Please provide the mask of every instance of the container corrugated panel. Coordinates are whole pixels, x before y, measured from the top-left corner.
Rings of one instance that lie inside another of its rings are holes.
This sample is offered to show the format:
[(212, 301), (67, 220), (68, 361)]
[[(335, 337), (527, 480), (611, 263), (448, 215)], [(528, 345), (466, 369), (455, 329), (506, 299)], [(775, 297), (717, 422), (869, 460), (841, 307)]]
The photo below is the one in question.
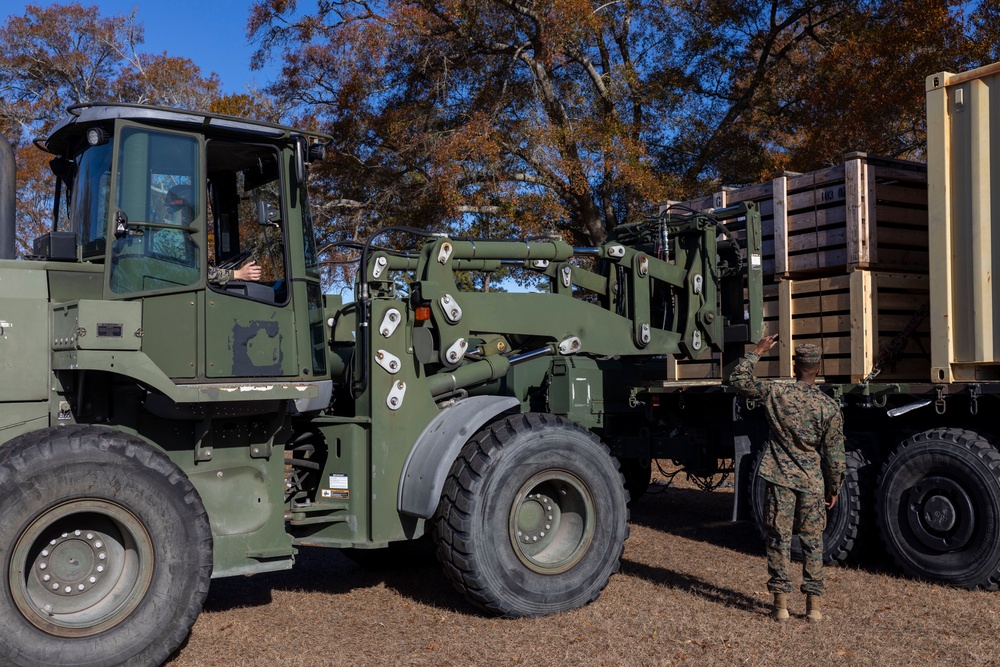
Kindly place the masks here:
[(1000, 285), (994, 278), (1000, 267), (1000, 134), (1000, 63), (964, 73), (938, 73), (927, 78), (929, 221), (932, 353), (932, 380), (936, 382), (1000, 381), (1000, 291)]

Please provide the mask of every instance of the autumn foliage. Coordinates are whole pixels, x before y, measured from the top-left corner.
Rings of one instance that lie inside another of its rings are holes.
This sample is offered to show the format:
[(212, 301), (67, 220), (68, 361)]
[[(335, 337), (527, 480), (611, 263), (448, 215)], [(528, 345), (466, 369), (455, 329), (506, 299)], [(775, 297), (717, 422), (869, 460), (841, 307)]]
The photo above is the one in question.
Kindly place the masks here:
[(385, 222), (497, 232), (519, 236), (556, 229), (574, 242), (595, 243), (616, 225), (649, 213), (654, 202), (762, 180), (783, 169), (809, 170), (838, 161), (850, 151), (919, 158), (923, 147), (923, 78), (932, 72), (968, 68), (987, 61), (989, 48), (977, 41), (977, 32), (993, 28), (996, 11), (991, 3), (952, 3), (935, 0), (868, 1), (804, 0), (620, 0), (477, 0), (343, 1), (299, 4), (286, 0), (261, 0), (250, 10), (249, 31), (260, 48), (256, 59), (280, 58), (284, 70), (270, 92), (307, 112), (335, 137), (334, 156), (322, 173), (326, 215), (357, 236)]
[(253, 63), (280, 62), (282, 75), (265, 90), (222, 96), (216, 75), (204, 76), (197, 64), (183, 55), (142, 53), (143, 30), (136, 15), (103, 17), (97, 8), (78, 5), (29, 6), (23, 16), (9, 16), (0, 31), (0, 125), (16, 144), (22, 176), (19, 214), (25, 229), (36, 230), (47, 216), (45, 160), (29, 153), (29, 139), (42, 133), (68, 104), (104, 99), (195, 108), (303, 125), (334, 136), (329, 158), (313, 170), (315, 216), (324, 238), (363, 238), (385, 224), (410, 225), (476, 235), (521, 237), (556, 232), (575, 243), (597, 243), (615, 226), (649, 214), (663, 199), (682, 199), (728, 185), (755, 183), (785, 169), (805, 171), (836, 163), (849, 151), (921, 159), (924, 143), (924, 76), (942, 70), (961, 71), (999, 58), (1000, 2), (927, 0), (333, 0), (259, 0), (249, 7), (247, 34), (257, 48)]

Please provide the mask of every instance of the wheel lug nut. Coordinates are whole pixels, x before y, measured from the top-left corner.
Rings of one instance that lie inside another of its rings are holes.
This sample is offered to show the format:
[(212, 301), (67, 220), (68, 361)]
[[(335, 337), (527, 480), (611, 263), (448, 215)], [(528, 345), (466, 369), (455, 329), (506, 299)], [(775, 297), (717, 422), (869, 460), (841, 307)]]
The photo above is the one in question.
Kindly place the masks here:
[(92, 576), (89, 578), (89, 582), (92, 584), (96, 583), (97, 580), (96, 577)]
[(43, 581), (48, 582), (51, 578), (51, 576), (47, 574), (42, 577), (42, 579)]
[(91, 540), (92, 540), (94, 536), (93, 533), (87, 533), (86, 538), (86, 539)]
[(45, 549), (41, 552), (41, 556), (46, 557), (49, 555), (49, 551), (46, 549)]
[(546, 530), (549, 530), (551, 528), (550, 524), (546, 524), (545, 527)]
[(79, 536), (82, 534), (80, 530), (75, 530), (74, 533), (75, 536)]
[(100, 565), (96, 568), (98, 573), (100, 573), (104, 571), (104, 566), (102, 565)]
[(66, 586), (64, 590), (65, 593), (70, 593), (72, 592), (72, 588), (70, 586)]
[(540, 531), (540, 536), (543, 537), (545, 536), (545, 532), (543, 530), (541, 533)]
[(103, 546), (103, 544), (100, 540), (95, 543), (95, 547), (99, 549)]
[(100, 560), (104, 560), (106, 558), (106, 554), (104, 553), (100, 553), (99, 552), (98, 557)]
[(52, 585), (52, 589), (54, 590), (58, 590), (60, 586), (59, 583), (53, 583)]
[(47, 564), (43, 562), (38, 565), (40, 570), (43, 570), (47, 568)]

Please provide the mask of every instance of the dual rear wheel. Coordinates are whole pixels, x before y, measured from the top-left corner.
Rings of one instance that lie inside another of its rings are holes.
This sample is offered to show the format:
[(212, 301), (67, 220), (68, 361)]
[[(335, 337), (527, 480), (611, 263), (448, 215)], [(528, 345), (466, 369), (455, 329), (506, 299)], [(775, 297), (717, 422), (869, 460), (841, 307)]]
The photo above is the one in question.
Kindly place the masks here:
[[(1000, 586), (1000, 455), (995, 446), (977, 433), (960, 429), (932, 429), (910, 437), (896, 446), (886, 458), (876, 481), (873, 468), (859, 451), (847, 451), (847, 475), (836, 507), (828, 513), (824, 541), (824, 563), (841, 563), (856, 560), (870, 543), (867, 535), (877, 531), (888, 555), (909, 576), (959, 587), (995, 590)], [(750, 491), (754, 517), (761, 527), (764, 485), (755, 472)], [(793, 557), (802, 558), (797, 539), (793, 543)]]

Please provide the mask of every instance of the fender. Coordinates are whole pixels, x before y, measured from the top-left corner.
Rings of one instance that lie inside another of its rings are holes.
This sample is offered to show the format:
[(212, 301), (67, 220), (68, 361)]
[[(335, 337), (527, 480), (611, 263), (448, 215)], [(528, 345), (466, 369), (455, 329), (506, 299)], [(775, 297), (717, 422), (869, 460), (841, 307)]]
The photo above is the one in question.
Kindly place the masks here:
[(468, 440), (485, 424), (501, 413), (520, 405), (520, 401), (515, 397), (492, 396), (476, 396), (462, 400), (439, 412), (425, 428), (417, 439), (408, 456), (403, 468), (398, 491), (398, 510), (402, 513), (429, 520), (435, 511), (451, 466)]

